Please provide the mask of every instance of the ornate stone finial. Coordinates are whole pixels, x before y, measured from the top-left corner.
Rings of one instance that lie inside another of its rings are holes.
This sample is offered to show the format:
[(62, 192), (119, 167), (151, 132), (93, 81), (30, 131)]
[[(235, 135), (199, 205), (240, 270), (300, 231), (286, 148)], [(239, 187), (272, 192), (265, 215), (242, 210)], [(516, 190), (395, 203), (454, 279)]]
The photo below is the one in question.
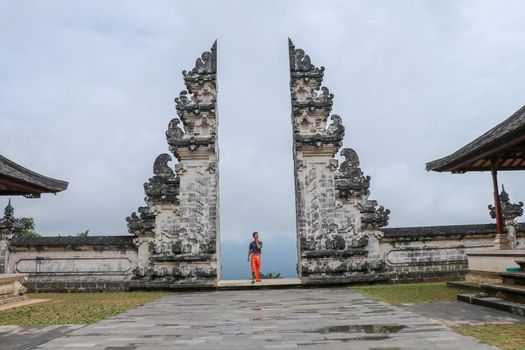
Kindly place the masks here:
[(334, 114), (329, 118), (333, 121), (332, 122), (327, 129), (328, 134), (335, 136), (339, 139), (342, 140), (344, 137), (345, 132), (345, 128), (342, 124), (342, 120), (340, 116), (335, 114)]
[[(511, 249), (515, 249), (517, 247), (516, 230), (517, 223), (515, 219), (523, 214), (523, 207), (524, 203), (520, 201), (517, 205), (510, 202), (509, 194), (505, 190), (503, 185), (502, 187), (502, 191), (500, 194), (500, 201), (501, 205), (502, 217), (504, 221), (506, 234), (509, 245)], [(496, 208), (489, 204), (488, 208), (490, 212), (490, 216), (494, 219), (496, 218)]]
[(11, 201), (9, 198), (8, 203), (4, 210), (4, 218), (14, 218), (14, 209), (12, 205), (11, 206)]
[(502, 185), (502, 192), (500, 194), (500, 201), (503, 202), (509, 202), (509, 195), (505, 190), (504, 185)]
[(292, 72), (292, 76), (315, 77), (322, 77), (324, 72), (325, 68), (321, 66), (320, 69), (311, 63), (310, 57), (306, 54), (304, 50), (300, 49), (296, 49), (291, 39), (289, 37), (288, 41), (289, 45), (289, 51), (290, 71)]
[(138, 210), (140, 216), (135, 212), (132, 213), (131, 216), (126, 218), (129, 233), (136, 235), (141, 235), (154, 234), (155, 222), (155, 215), (149, 207), (139, 207)]
[(153, 171), (154, 175), (158, 176), (169, 177), (174, 175), (174, 170), (169, 167), (168, 162), (172, 160), (171, 156), (169, 154), (163, 153), (158, 156), (155, 161), (153, 167)]
[(180, 119), (178, 118), (174, 118), (169, 122), (168, 129), (166, 132), (166, 136), (167, 142), (170, 146), (175, 144), (182, 139), (184, 135), (184, 131), (178, 126), (180, 123)]
[(365, 204), (364, 204), (359, 207), (361, 214), (361, 225), (363, 229), (378, 229), (376, 228), (387, 226), (389, 218), (390, 210), (385, 208), (381, 205), (377, 208), (378, 204), (376, 200), (367, 200)]
[(345, 159), (341, 164), (336, 175), (336, 189), (338, 192), (339, 197), (344, 198), (355, 196), (368, 195), (369, 191), (371, 176), (365, 176), (359, 166), (360, 164), (359, 158), (357, 152), (350, 148), (345, 148), (341, 151), (341, 155), (345, 157)]
[(24, 226), (21, 220), (15, 218), (14, 213), (14, 209), (11, 203), (10, 198), (8, 203), (4, 210), (4, 217), (0, 218), (0, 240), (8, 239), (8, 240), (12, 238), (16, 233), (22, 230)]
[(177, 108), (181, 109), (182, 108), (183, 108), (191, 103), (191, 98), (188, 97), (188, 92), (187, 90), (183, 90), (179, 93), (179, 97), (177, 97), (174, 99), (176, 103)]
[(334, 95), (333, 94), (329, 92), (329, 90), (326, 86), (322, 86), (320, 90), (321, 90), (319, 95), (317, 96), (316, 100), (319, 102), (327, 102), (331, 103), (334, 97)]
[(144, 186), (147, 202), (176, 203), (179, 192), (179, 179), (175, 174), (172, 168), (167, 163), (172, 160), (170, 154), (163, 153), (157, 157), (154, 163), (153, 170), (154, 175)]
[[(523, 209), (524, 203), (520, 201), (516, 204), (510, 203), (509, 194), (505, 190), (503, 185), (502, 187), (502, 191), (500, 194), (500, 200), (503, 219), (507, 221), (511, 221), (516, 219), (518, 217), (523, 215)], [(493, 205), (489, 205), (488, 207), (490, 214), (491, 218), (496, 219), (496, 209)]]
[(341, 163), (340, 170), (342, 173), (346, 173), (354, 171), (357, 168), (359, 168), (360, 162), (359, 157), (357, 153), (354, 149), (350, 148), (345, 148), (341, 150), (341, 155), (345, 157), (345, 160)]
[(183, 71), (182, 73), (186, 82), (203, 80), (214, 80), (216, 75), (217, 63), (217, 40), (215, 40), (210, 50), (202, 53), (200, 58), (197, 58), (194, 68), (189, 71)]

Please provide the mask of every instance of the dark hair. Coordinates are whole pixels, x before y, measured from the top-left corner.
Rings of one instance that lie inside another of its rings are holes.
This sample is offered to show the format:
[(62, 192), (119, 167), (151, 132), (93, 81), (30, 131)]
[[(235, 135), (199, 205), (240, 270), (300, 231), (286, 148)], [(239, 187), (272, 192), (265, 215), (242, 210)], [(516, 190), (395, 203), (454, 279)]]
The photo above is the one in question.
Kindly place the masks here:
[(256, 236), (254, 235), (259, 233), (257, 231), (256, 230), (254, 233), (253, 231), (252, 237)]

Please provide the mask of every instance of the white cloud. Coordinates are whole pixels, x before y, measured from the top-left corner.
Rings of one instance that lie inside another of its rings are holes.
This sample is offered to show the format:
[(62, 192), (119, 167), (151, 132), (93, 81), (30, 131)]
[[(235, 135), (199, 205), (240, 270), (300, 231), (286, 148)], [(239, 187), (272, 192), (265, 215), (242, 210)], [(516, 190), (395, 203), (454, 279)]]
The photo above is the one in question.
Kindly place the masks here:
[[(175, 112), (173, 99), (184, 87), (180, 71), (191, 68), (202, 51), (208, 49), (214, 39), (219, 38), (219, 96), (221, 165), (221, 224), (223, 240), (238, 241), (255, 229), (273, 239), (294, 237), (295, 226), (287, 44), (288, 35), (311, 56), (313, 63), (326, 66), (325, 83), (335, 95), (334, 112), (340, 114), (347, 128), (345, 146), (358, 150), (364, 172), (372, 176), (372, 197), (392, 210), (391, 223), (396, 226), (490, 222), (486, 207), (492, 197), (489, 174), (457, 175), (426, 173), (424, 163), (448, 154), (506, 118), (523, 104), (525, 73), (525, 24), (520, 15), (525, 7), (521, 1), (493, 2), (466, 1), (448, 2), (422, 1), (335, 2), (301, 1), (256, 3), (232, 2), (80, 2), (64, 1), (40, 3), (18, 1), (0, 3), (0, 153), (36, 171), (71, 182), (68, 191), (36, 200), (13, 199), (17, 216), (35, 216), (38, 230), (45, 234), (73, 233), (89, 229), (95, 234), (117, 234), (126, 233), (125, 217), (143, 203), (143, 184), (151, 175), (152, 164), (157, 154), (168, 151), (163, 134)], [(522, 174), (500, 174), (514, 201), (525, 200)]]

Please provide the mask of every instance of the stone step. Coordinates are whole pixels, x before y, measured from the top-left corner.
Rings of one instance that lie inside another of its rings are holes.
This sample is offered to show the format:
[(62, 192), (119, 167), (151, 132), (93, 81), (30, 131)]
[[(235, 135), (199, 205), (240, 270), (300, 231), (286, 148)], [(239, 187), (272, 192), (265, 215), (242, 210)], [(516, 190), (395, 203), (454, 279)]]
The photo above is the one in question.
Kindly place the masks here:
[(525, 304), (506, 300), (500, 299), (502, 298), (476, 296), (476, 294), (460, 294), (456, 297), (458, 301), (466, 302), (471, 304), (483, 306), (511, 313), (525, 317)]
[(520, 267), (522, 271), (525, 271), (525, 259), (518, 259), (514, 261), (520, 266)]
[(501, 277), (504, 284), (508, 284), (523, 285), (525, 286), (525, 272), (521, 271), (515, 271), (517, 272), (512, 271), (514, 272), (505, 272), (499, 273), (500, 277)]
[(477, 290), (481, 290), (480, 287), (481, 284), (479, 283), (464, 281), (450, 281), (452, 282), (447, 282), (447, 286), (449, 287), (465, 289)]
[(525, 303), (525, 285), (506, 284), (502, 283), (500, 284), (481, 284), (481, 289), (490, 296), (500, 298), (507, 300), (516, 302)]

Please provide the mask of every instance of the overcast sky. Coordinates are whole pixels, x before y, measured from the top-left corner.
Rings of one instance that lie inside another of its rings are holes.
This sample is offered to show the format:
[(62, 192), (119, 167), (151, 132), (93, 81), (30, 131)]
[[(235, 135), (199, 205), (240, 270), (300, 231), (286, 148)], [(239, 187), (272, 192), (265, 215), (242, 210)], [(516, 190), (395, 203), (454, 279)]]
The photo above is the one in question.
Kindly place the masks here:
[[(390, 227), (491, 222), (487, 208), (492, 199), (490, 173), (456, 175), (425, 172), (425, 163), (452, 152), (502, 121), (525, 103), (525, 1), (255, 1), (245, 2), (208, 1), (5, 1), (0, 1), (0, 154), (44, 175), (70, 181), (67, 191), (37, 199), (13, 198), (16, 216), (34, 216), (38, 231), (45, 235), (72, 234), (89, 229), (92, 234), (123, 234), (127, 232), (125, 217), (144, 203), (143, 183), (151, 176), (154, 157), (168, 150), (164, 133), (176, 110), (173, 99), (184, 86), (181, 71), (193, 67), (196, 58), (218, 38), (221, 240), (243, 242), (252, 230), (260, 230), (268, 240), (294, 240), (295, 223), (287, 36), (309, 54), (314, 64), (326, 66), (324, 83), (335, 96), (333, 112), (341, 116), (347, 129), (343, 145), (357, 149), (364, 172), (372, 177), (371, 197), (391, 210)], [(500, 177), (514, 201), (525, 200), (524, 173), (504, 173)]]

